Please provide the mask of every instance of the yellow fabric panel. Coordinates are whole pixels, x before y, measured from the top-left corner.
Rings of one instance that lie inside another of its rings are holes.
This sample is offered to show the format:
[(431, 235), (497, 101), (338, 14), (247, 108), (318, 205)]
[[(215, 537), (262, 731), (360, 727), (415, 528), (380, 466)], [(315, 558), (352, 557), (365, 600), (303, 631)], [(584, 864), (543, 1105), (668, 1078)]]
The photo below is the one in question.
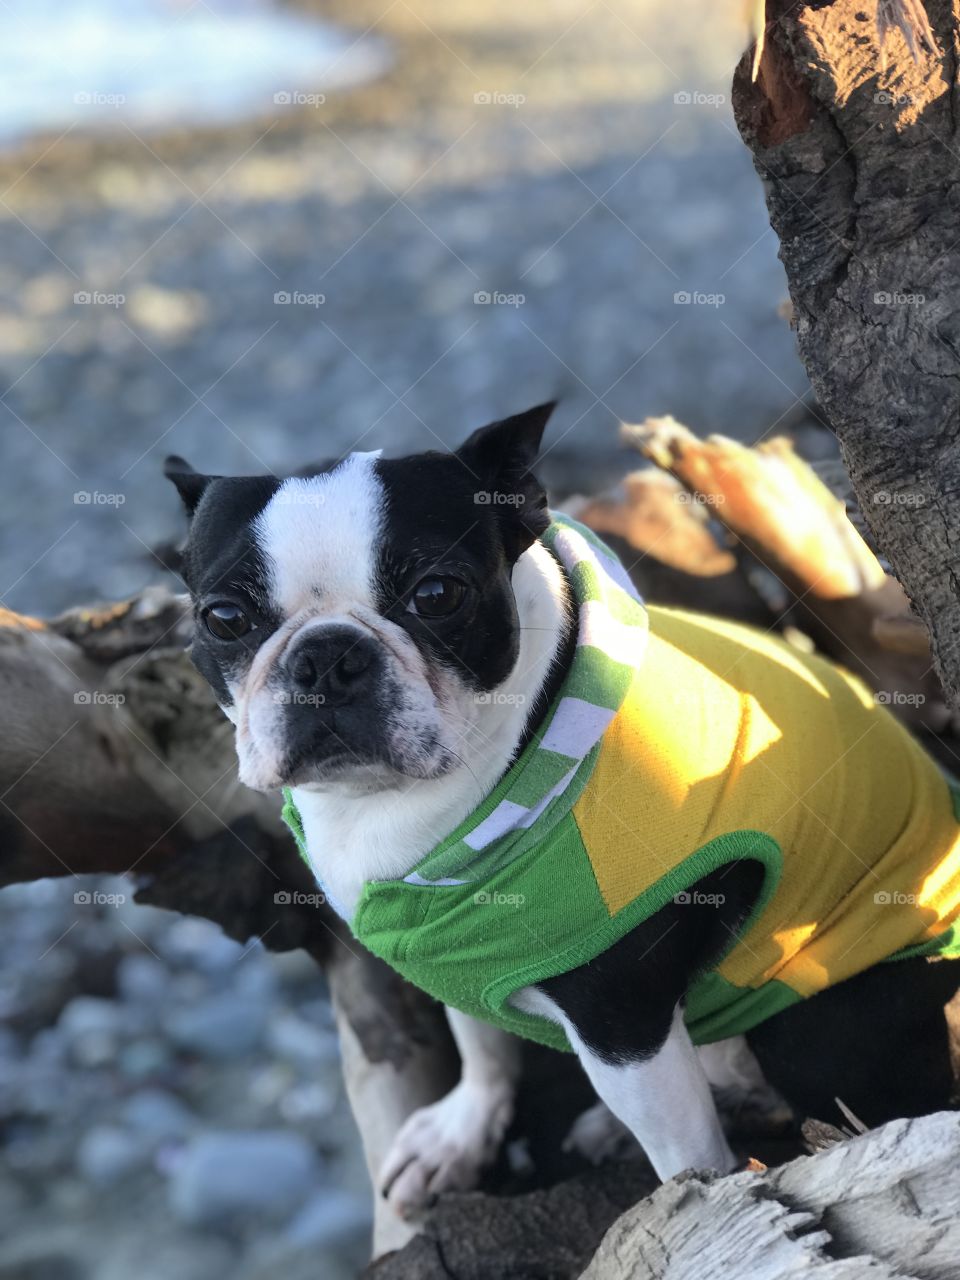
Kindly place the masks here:
[(736, 830), (758, 830), (775, 838), (783, 853), (782, 881), (760, 918), (717, 970), (736, 986), (758, 986), (773, 977), (807, 996), (939, 932), (960, 915), (960, 836), (948, 786), (934, 762), (862, 684), (847, 672), (749, 627), (651, 606), (648, 650), (625, 702), (605, 735), (592, 779), (573, 809), (605, 903), (613, 915), (706, 842)]

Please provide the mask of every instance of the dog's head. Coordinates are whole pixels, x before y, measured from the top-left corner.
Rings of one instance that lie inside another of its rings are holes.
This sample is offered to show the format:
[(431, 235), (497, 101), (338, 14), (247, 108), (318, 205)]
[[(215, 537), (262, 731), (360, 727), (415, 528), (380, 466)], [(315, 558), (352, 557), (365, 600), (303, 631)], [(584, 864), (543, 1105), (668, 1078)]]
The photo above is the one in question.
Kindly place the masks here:
[(520, 627), (511, 581), (514, 564), (548, 525), (546, 496), (531, 471), (552, 405), (544, 405), (476, 431), (455, 454), (429, 453), (393, 460), (362, 452), (305, 475), (282, 480), (272, 476), (229, 478), (199, 474), (180, 458), (167, 459), (166, 473), (179, 490), (191, 520), (182, 569), (196, 611), (192, 658), (235, 725), (241, 779), (261, 791), (288, 785), (322, 787), (336, 782), (371, 790), (397, 786), (405, 779), (439, 777), (463, 763), (459, 750), (475, 704), (507, 679), (517, 661)]

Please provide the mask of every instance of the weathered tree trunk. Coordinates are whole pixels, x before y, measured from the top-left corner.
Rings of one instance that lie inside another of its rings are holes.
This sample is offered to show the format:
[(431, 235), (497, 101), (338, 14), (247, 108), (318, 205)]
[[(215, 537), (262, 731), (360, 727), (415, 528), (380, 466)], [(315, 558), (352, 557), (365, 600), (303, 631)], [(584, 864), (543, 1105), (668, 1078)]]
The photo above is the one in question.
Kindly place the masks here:
[[(767, 0), (766, 40), (755, 83), (747, 55), (736, 72), (733, 100), (738, 124), (763, 180), (770, 216), (779, 239), (793, 303), (800, 353), (823, 408), (836, 430), (862, 508), (892, 566), (926, 625), (938, 668), (954, 706), (960, 708), (960, 540), (955, 503), (960, 484), (960, 156), (957, 128), (958, 13), (952, 0), (924, 0), (935, 40), (923, 36), (923, 8), (898, 0), (874, 0)], [(916, 62), (901, 31), (915, 35)]]

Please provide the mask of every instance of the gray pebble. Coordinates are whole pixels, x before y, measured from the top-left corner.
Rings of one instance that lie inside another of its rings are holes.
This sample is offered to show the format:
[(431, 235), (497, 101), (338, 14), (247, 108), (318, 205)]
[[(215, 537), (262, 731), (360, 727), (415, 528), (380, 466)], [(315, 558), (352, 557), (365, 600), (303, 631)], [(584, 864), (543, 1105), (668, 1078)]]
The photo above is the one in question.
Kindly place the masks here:
[(284, 1231), (284, 1240), (295, 1246), (312, 1245), (323, 1248), (334, 1248), (368, 1235), (372, 1225), (370, 1201), (336, 1188), (327, 1188), (316, 1192), (296, 1215)]
[(168, 1070), (171, 1062), (171, 1054), (165, 1042), (154, 1038), (144, 1038), (123, 1046), (118, 1056), (117, 1065), (122, 1073), (127, 1079), (137, 1081), (149, 1079)]
[(279, 1222), (297, 1211), (313, 1189), (318, 1170), (317, 1160), (310, 1144), (298, 1134), (283, 1130), (208, 1133), (194, 1140), (181, 1155), (173, 1170), (170, 1188), (170, 1203), (174, 1213), (183, 1222), (194, 1225), (210, 1225), (249, 1215)]
[(116, 979), (119, 992), (122, 997), (132, 1003), (143, 1004), (152, 1004), (165, 998), (169, 990), (170, 978), (169, 972), (165, 965), (157, 958), (148, 954), (135, 953), (123, 957), (118, 964)]
[(175, 1044), (182, 1049), (206, 1058), (224, 1060), (252, 1052), (261, 1042), (265, 1030), (267, 1010), (263, 1002), (248, 998), (245, 994), (235, 991), (227, 991), (201, 1000), (192, 1006), (171, 1011), (164, 1019), (166, 1031)]
[(321, 1029), (294, 1013), (284, 1010), (272, 1017), (269, 1024), (267, 1038), (268, 1046), (275, 1055), (304, 1068), (311, 1068), (320, 1063), (336, 1060), (340, 1054), (335, 1034)]
[(142, 1089), (130, 1096), (121, 1107), (121, 1117), (125, 1124), (146, 1138), (156, 1140), (184, 1137), (195, 1124), (195, 1118), (186, 1106), (172, 1094), (159, 1089)]
[(142, 1138), (128, 1129), (110, 1125), (97, 1125), (90, 1129), (81, 1139), (77, 1149), (76, 1162), (78, 1170), (84, 1178), (98, 1186), (108, 1186), (117, 1182), (145, 1163), (149, 1155), (149, 1148)]
[(58, 1024), (75, 1062), (82, 1067), (96, 1067), (106, 1065), (116, 1057), (123, 1029), (123, 1020), (119, 1006), (113, 1001), (93, 996), (77, 996), (66, 1005), (61, 1014)]
[(184, 917), (175, 921), (157, 941), (157, 951), (172, 963), (195, 968), (207, 973), (218, 973), (235, 966), (246, 948), (226, 937), (219, 927), (202, 919)]

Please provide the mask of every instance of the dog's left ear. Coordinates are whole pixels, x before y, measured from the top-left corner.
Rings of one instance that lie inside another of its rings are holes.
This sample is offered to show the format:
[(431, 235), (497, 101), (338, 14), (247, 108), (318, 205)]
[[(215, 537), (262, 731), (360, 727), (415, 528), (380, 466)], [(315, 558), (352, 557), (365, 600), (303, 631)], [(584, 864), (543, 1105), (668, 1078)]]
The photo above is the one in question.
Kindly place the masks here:
[(480, 505), (492, 505), (501, 523), (508, 557), (514, 561), (549, 525), (546, 493), (532, 470), (538, 456), (543, 433), (556, 404), (554, 400), (476, 430), (457, 451), (457, 456), (476, 478), (477, 486), (474, 501)]

